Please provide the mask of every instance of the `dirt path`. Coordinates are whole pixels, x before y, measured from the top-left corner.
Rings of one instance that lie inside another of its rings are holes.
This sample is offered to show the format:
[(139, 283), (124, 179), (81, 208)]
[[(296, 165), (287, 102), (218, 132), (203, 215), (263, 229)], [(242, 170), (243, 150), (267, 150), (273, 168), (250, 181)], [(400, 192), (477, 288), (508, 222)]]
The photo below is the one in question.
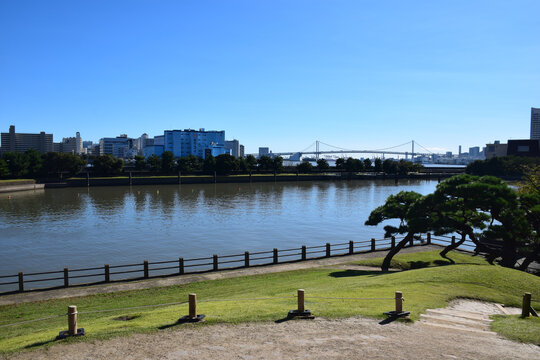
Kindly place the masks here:
[(435, 328), (421, 323), (407, 324), (395, 322), (382, 326), (375, 319), (353, 318), (338, 320), (327, 320), (319, 318), (314, 320), (296, 320), (280, 323), (251, 323), (236, 325), (201, 326), (196, 324), (185, 325), (151, 334), (139, 334), (110, 340), (59, 345), (47, 349), (15, 355), (12, 359), (195, 359), (208, 359), (217, 358), (221, 360), (234, 359), (540, 359), (540, 347), (512, 342), (491, 334), (472, 334), (465, 331), (456, 331)]
[[(256, 266), (244, 269), (227, 270), (177, 276), (155, 278), (146, 280), (119, 282), (86, 286), (55, 289), (43, 291), (36, 291), (0, 296), (0, 306), (24, 302), (29, 302), (53, 299), (85, 296), (95, 294), (107, 293), (149, 288), (191, 283), (202, 281), (236, 277), (259, 274), (270, 273), (336, 265), (359, 260), (385, 256), (388, 251), (377, 251), (375, 252), (343, 256), (339, 256), (305, 261), (263, 266)], [(441, 250), (441, 247), (436, 245), (424, 245), (401, 249), (400, 253), (409, 253), (433, 250)]]

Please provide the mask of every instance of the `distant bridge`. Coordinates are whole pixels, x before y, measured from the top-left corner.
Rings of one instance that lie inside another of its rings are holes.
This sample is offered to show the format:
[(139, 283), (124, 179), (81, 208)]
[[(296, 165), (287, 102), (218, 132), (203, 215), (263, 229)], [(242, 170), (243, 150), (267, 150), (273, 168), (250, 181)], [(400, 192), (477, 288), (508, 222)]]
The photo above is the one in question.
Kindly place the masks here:
[[(411, 159), (417, 156), (425, 156), (442, 155), (430, 151), (416, 142), (418, 146), (425, 150), (425, 152), (415, 152), (415, 141), (413, 140), (406, 143), (391, 147), (382, 149), (368, 150), (364, 150), (346, 149), (327, 144), (317, 140), (307, 148), (301, 151), (291, 152), (283, 152), (271, 153), (272, 156), (289, 156), (287, 160), (300, 161), (303, 155), (315, 155), (315, 159), (319, 159), (319, 156), (328, 154), (337, 155), (362, 154), (381, 154), (384, 159), (384, 154), (393, 155), (399, 155), (407, 157), (411, 156)], [(396, 148), (403, 147), (410, 144), (411, 146), (411, 151), (397, 151)], [(327, 150), (320, 150), (320, 145), (322, 144), (335, 149)], [(315, 144), (315, 149), (311, 151), (311, 149)], [(257, 156), (260, 154), (251, 154)]]

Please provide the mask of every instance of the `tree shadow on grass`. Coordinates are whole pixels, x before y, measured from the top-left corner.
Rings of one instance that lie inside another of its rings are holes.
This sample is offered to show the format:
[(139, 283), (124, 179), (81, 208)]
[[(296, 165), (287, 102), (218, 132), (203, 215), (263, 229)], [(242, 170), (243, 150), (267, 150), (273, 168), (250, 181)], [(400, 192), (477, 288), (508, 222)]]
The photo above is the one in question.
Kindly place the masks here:
[(26, 349), (30, 349), (32, 348), (41, 346), (52, 343), (57, 341), (57, 339), (56, 338), (52, 338), (54, 339), (44, 341), (36, 342), (25, 346), (24, 348)]
[(348, 270), (334, 272), (330, 273), (329, 276), (337, 278), (347, 277), (364, 276), (376, 276), (383, 275), (391, 273), (392, 272), (374, 271), (360, 270), (346, 269)]

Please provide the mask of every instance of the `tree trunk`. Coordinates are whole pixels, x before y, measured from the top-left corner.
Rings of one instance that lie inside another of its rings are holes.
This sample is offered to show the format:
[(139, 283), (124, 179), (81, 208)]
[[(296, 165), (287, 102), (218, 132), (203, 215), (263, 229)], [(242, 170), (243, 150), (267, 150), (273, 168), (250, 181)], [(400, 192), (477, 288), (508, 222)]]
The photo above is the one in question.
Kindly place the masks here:
[(414, 234), (414, 233), (409, 232), (394, 248), (390, 250), (384, 259), (381, 269), (384, 273), (385, 272), (389, 270), (392, 258), (403, 248), (406, 246), (409, 241), (413, 238)]
[[(461, 240), (458, 241), (453, 244), (451, 244), (446, 247), (440, 252), (440, 256), (448, 259), (446, 256), (447, 253), (455, 249), (461, 245), (462, 244), (463, 244), (466, 239), (466, 233), (462, 233)], [(453, 260), (449, 259), (449, 260), (453, 262)]]

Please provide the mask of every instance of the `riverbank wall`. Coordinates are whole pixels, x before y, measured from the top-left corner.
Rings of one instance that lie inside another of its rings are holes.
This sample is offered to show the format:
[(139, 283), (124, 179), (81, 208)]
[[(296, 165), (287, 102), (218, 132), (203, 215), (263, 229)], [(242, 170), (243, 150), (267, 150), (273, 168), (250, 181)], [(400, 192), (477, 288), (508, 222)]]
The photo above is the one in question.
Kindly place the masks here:
[(0, 193), (4, 193), (21, 191), (38, 190), (45, 188), (45, 184), (36, 184), (35, 180), (21, 180), (19, 181), (0, 182)]
[(141, 185), (161, 185), (184, 184), (239, 183), (278, 182), (311, 181), (331, 181), (354, 180), (393, 180), (397, 181), (405, 179), (416, 179), (439, 180), (450, 177), (457, 174), (451, 173), (417, 173), (405, 175), (393, 175), (369, 173), (343, 173), (303, 174), (252, 174), (224, 176), (201, 175), (197, 176), (172, 176), (144, 177), (126, 176), (120, 177), (72, 178), (60, 183), (46, 183), (45, 188), (66, 187), (120, 186)]

